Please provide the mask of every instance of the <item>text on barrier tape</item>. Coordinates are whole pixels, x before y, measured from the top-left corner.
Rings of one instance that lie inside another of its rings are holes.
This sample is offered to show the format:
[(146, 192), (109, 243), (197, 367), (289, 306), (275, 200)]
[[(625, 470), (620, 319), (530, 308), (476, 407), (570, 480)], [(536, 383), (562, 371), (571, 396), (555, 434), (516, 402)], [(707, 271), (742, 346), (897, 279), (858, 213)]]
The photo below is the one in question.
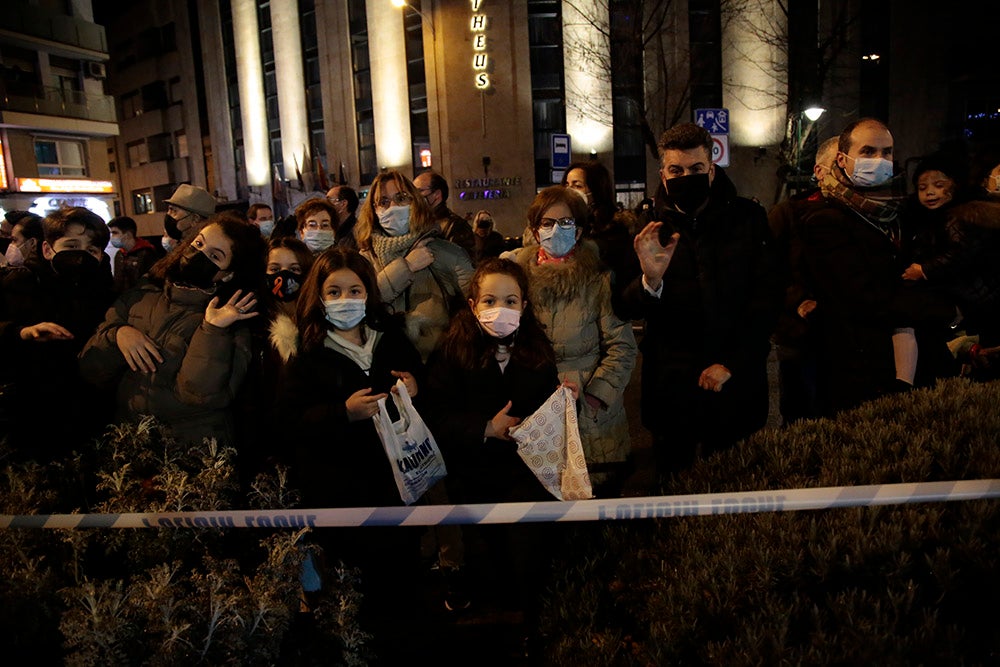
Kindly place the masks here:
[(0, 527), (69, 529), (76, 528), (271, 528), (385, 526), (423, 526), (449, 524), (497, 524), (531, 522), (602, 521), (787, 511), (1000, 498), (1000, 479), (931, 482), (746, 492), (567, 501), (395, 507), (154, 513), (19, 515), (0, 515)]

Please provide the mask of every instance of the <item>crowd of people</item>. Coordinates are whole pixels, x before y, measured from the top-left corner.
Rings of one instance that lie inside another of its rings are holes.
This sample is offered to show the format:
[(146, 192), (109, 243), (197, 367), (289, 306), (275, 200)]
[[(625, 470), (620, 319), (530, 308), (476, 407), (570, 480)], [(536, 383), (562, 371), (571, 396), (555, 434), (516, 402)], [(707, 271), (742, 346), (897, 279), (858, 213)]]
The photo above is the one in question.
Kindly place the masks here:
[[(580, 434), (597, 497), (619, 495), (632, 453), (623, 395), (642, 351), (641, 411), (662, 480), (762, 428), (768, 416), (767, 357), (775, 343), (781, 365), (782, 414), (786, 422), (835, 414), (860, 402), (957, 374), (962, 363), (989, 379), (1000, 347), (1000, 265), (994, 260), (1000, 236), (1000, 165), (977, 184), (953, 156), (929, 155), (913, 173), (914, 196), (894, 170), (893, 135), (881, 121), (863, 118), (818, 148), (814, 188), (765, 211), (712, 163), (711, 136), (691, 122), (672, 127), (659, 139), (661, 178), (657, 192), (634, 211), (620, 210), (608, 170), (594, 161), (570, 164), (562, 184), (540, 190), (526, 213), (523, 241), (510, 249), (486, 209), (463, 218), (448, 208), (448, 180), (430, 170), (411, 178), (391, 169), (377, 175), (363, 199), (345, 184), (300, 204), (289, 218), (276, 219), (270, 206), (255, 203), (246, 213), (215, 211), (215, 199), (202, 188), (182, 184), (168, 201), (160, 249), (139, 235), (128, 216), (106, 222), (82, 207), (59, 210), (43, 219), (25, 212), (9, 212), (0, 231), (4, 265), (0, 272), (0, 421), (13, 457), (47, 462), (83, 446), (111, 423), (152, 414), (187, 444), (207, 438), (238, 448), (243, 481), (278, 462), (289, 466), (308, 506), (382, 506), (402, 503), (371, 417), (401, 380), (438, 440), (450, 474), (422, 500), (431, 503), (545, 500), (547, 494), (518, 457), (510, 432), (563, 384), (576, 395)], [(429, 552), (455, 578), (464, 565), (466, 531), (367, 530), (363, 539), (321, 538), (326, 551), (369, 568), (374, 582), (397, 579)], [(538, 582), (544, 541), (536, 531), (507, 528), (482, 536), (529, 590)], [(392, 593), (373, 585), (373, 601)], [(645, 323), (637, 344), (634, 322)], [(451, 597), (449, 609), (469, 602)]]

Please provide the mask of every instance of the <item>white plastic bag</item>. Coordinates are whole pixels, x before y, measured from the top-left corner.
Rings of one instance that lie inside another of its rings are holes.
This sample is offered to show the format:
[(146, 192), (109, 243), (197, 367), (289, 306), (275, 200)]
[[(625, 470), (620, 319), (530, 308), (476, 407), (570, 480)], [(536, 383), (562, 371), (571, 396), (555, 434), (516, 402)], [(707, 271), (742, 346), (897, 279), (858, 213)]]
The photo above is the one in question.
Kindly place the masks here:
[(399, 394), (388, 394), (394, 401), (400, 415), (399, 421), (393, 422), (388, 413), (385, 399), (378, 400), (379, 412), (373, 417), (376, 429), (388, 457), (402, 501), (407, 505), (414, 503), (432, 486), (445, 477), (447, 472), (443, 458), (433, 436), (416, 410), (402, 380), (398, 380), (396, 386)]
[(535, 413), (510, 430), (510, 435), (518, 444), (518, 453), (546, 489), (559, 500), (579, 500), (593, 498), (593, 493), (579, 431), (575, 402), (570, 389), (562, 385)]

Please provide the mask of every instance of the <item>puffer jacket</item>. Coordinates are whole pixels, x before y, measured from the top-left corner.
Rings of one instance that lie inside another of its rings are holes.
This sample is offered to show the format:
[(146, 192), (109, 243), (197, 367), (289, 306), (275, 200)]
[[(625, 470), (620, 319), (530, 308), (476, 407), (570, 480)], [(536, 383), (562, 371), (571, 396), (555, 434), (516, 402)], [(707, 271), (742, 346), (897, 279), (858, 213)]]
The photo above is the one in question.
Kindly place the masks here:
[[(168, 282), (163, 289), (149, 282), (119, 298), (108, 312), (103, 323), (88, 341), (78, 358), (83, 378), (99, 386), (117, 386), (118, 419), (133, 420), (142, 415), (152, 415), (169, 426), (179, 442), (200, 443), (203, 438), (216, 438), (220, 444), (233, 445), (233, 427), (230, 407), (247, 371), (251, 356), (251, 335), (247, 327), (239, 323), (227, 328), (216, 327), (204, 321), (205, 309), (212, 296), (203, 290), (179, 287)], [(116, 342), (117, 331), (124, 325), (133, 326), (153, 340), (164, 359), (154, 374), (130, 370)]]
[[(592, 241), (584, 240), (577, 245), (573, 259), (559, 263), (537, 264), (538, 246), (519, 249), (515, 259), (529, 274), (529, 299), (539, 322), (553, 344), (560, 379), (578, 383), (580, 390), (578, 408), (580, 432), (588, 464), (615, 463), (624, 461), (630, 452), (630, 441), (623, 397), (636, 361), (637, 347), (631, 324), (623, 321), (612, 311), (610, 275), (601, 263), (596, 246)], [(593, 411), (584, 399), (584, 392), (599, 399), (608, 407)]]
[[(402, 255), (384, 263), (373, 250), (365, 250), (361, 253), (371, 262), (378, 275), (378, 284), (383, 302), (387, 304), (397, 313), (405, 313), (407, 336), (420, 353), (422, 361), (426, 362), (449, 323), (452, 312), (459, 302), (464, 303), (474, 269), (467, 253), (460, 247), (441, 238), (438, 230), (434, 229), (416, 239)], [(411, 270), (405, 259), (406, 254), (418, 243), (428, 238), (427, 248), (433, 253), (434, 261), (430, 266), (415, 272)]]

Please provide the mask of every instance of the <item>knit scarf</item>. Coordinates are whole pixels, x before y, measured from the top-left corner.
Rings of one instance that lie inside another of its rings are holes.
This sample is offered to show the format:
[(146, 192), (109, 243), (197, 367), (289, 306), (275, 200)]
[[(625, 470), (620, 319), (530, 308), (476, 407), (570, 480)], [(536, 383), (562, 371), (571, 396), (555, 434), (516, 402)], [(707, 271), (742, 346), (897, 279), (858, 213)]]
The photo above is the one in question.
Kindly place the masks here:
[(405, 256), (414, 243), (422, 236), (418, 233), (412, 231), (404, 235), (398, 236), (390, 236), (382, 234), (373, 233), (371, 237), (372, 249), (376, 257), (382, 266), (386, 266), (396, 259)]
[(843, 181), (837, 174), (837, 169), (832, 169), (819, 185), (825, 197), (838, 201), (854, 212), (863, 220), (887, 237), (895, 245), (899, 245), (901, 233), (898, 215), (903, 199), (891, 187), (863, 193)]

